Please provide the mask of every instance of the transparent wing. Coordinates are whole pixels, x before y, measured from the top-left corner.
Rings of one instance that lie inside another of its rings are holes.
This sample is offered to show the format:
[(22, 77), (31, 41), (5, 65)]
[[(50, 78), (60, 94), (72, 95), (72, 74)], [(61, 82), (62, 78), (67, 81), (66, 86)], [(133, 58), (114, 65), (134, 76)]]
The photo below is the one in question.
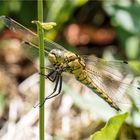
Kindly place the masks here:
[[(18, 36), (18, 38), (24, 42), (26, 42), (35, 47), (38, 48), (38, 35), (33, 32), (27, 28), (17, 22), (10, 18), (5, 16), (0, 16), (0, 23), (1, 23), (8, 28)], [(65, 50), (64, 47), (63, 47), (60, 45), (54, 42), (47, 39), (44, 39), (45, 47), (45, 52), (48, 53), (48, 51), (52, 50), (53, 49), (60, 49)]]
[[(140, 99), (140, 87), (135, 86), (133, 85), (132, 87), (133, 78), (133, 74), (130, 66), (128, 62), (124, 61), (107, 61), (93, 56), (90, 58), (89, 58), (85, 56), (83, 57), (86, 62), (86, 71), (88, 75), (97, 86), (99, 88), (111, 98), (114, 102), (115, 103), (120, 106), (120, 104), (130, 106), (131, 104), (131, 102), (126, 94), (128, 90), (132, 89), (133, 86), (133, 92), (129, 92), (131, 93), (133, 97), (138, 98)], [(140, 102), (136, 105), (140, 106)]]
[[(127, 76), (128, 76), (133, 79), (134, 73), (132, 69), (131, 63), (127, 61), (119, 60), (109, 61), (102, 59), (99, 58), (93, 55), (92, 56), (88, 57), (90, 56), (83, 56), (83, 58), (85, 61), (86, 65), (88, 65), (88, 67), (92, 72), (92, 70), (94, 71), (96, 67), (96, 71), (102, 73), (104, 75), (108, 75), (113, 78), (120, 81), (120, 82)], [(129, 79), (128, 81), (129, 84)], [(127, 84), (127, 81), (125, 81), (126, 82)]]

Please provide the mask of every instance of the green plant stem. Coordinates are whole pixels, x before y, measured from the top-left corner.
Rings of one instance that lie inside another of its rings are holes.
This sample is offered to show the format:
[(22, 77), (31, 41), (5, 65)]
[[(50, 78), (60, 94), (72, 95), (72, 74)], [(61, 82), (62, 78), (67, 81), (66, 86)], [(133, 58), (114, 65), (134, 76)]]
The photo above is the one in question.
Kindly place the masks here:
[[(42, 69), (42, 67), (45, 67), (44, 62), (45, 62), (44, 57), (45, 56), (44, 51), (44, 32), (42, 27), (41, 26), (37, 26), (38, 28), (39, 44), (39, 48), (40, 52), (39, 50), (40, 64), (40, 73), (45, 74), (45, 69)], [(44, 106), (43, 104), (40, 108), (39, 115), (40, 119), (39, 126), (39, 130), (40, 140), (44, 140)], [(45, 95), (45, 78), (44, 76), (40, 74), (40, 103), (43, 103)], [(41, 22), (43, 22), (43, 0), (38, 0), (38, 20)]]

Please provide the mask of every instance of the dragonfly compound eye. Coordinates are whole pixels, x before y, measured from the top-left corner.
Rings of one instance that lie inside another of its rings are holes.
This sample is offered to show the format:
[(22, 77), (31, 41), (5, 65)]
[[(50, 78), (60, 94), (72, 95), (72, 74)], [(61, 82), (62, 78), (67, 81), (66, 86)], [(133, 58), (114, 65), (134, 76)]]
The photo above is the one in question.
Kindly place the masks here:
[(52, 64), (61, 63), (63, 60), (63, 56), (64, 52), (58, 49), (55, 49), (51, 50), (48, 56), (49, 59)]

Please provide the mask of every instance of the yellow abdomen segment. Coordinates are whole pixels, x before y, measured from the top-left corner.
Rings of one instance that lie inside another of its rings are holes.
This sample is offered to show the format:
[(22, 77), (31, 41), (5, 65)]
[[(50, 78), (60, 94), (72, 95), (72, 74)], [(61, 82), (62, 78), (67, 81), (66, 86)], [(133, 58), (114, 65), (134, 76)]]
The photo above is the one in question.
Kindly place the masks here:
[(108, 95), (101, 90), (94, 82), (93, 80), (95, 79), (92, 80), (87, 74), (85, 70), (82, 70), (84, 71), (80, 71), (82, 72), (78, 74), (75, 74), (76, 79), (85, 85), (92, 90), (96, 92), (95, 93), (108, 103), (110, 106), (114, 108), (118, 111), (121, 110), (119, 108)]

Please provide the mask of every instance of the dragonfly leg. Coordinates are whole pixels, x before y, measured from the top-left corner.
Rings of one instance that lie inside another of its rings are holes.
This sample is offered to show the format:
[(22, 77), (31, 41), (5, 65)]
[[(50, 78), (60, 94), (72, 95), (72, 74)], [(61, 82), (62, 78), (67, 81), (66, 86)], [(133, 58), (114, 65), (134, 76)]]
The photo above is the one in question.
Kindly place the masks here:
[[(44, 104), (46, 100), (50, 99), (60, 94), (61, 93), (62, 85), (62, 76), (58, 75), (57, 76), (55, 87), (52, 93), (45, 98), (42, 104), (39, 105), (40, 107)], [(56, 92), (58, 85), (59, 83), (59, 88), (58, 93), (54, 94)]]
[[(45, 98), (46, 100), (49, 99), (50, 99), (60, 94), (61, 93), (62, 85), (62, 76), (60, 76), (59, 79), (59, 88), (58, 93), (57, 93), (53, 95), (53, 94), (50, 95)], [(51, 97), (51, 95), (52, 95), (52, 96)]]
[[(45, 78), (47, 78), (53, 82), (56, 81), (56, 82), (53, 92), (45, 98), (42, 104), (39, 103), (33, 107), (36, 108), (38, 105), (40, 107), (44, 104), (47, 99), (50, 99), (60, 94), (61, 93), (62, 85), (62, 78), (61, 74), (55, 71), (51, 71), (53, 72), (50, 72), (48, 75), (42, 74), (43, 75), (47, 77)], [(54, 78), (55, 79), (49, 79), (49, 77), (53, 74), (54, 74), (54, 72), (56, 72), (56, 74)], [(59, 84), (59, 86), (58, 93), (54, 94), (56, 91)]]
[(46, 66), (45, 67), (41, 67), (41, 69), (47, 69), (52, 70), (54, 68)]
[[(59, 72), (54, 71), (52, 72), (51, 72), (45, 77), (47, 78), (52, 82), (54, 82), (56, 80), (58, 73)], [(55, 73), (53, 80), (50, 76), (53, 74)]]
[(54, 94), (57, 89), (58, 84), (59, 82), (60, 76), (58, 74), (55, 76), (56, 82), (53, 92), (45, 98), (42, 104), (40, 103), (39, 103), (33, 107), (36, 108), (38, 105), (40, 107), (44, 104), (48, 97), (49, 97)]
[[(38, 73), (46, 77), (47, 80), (47, 77), (50, 81), (54, 82), (56, 79), (58, 73), (57, 72), (53, 70), (53, 71), (46, 75), (41, 73)], [(50, 78), (50, 76), (54, 74), (55, 73), (56, 73), (53, 79)]]
[(59, 75), (56, 75), (56, 82), (53, 92), (45, 98), (45, 99), (49, 97), (55, 93), (57, 89), (59, 83), (59, 79), (60, 79)]

